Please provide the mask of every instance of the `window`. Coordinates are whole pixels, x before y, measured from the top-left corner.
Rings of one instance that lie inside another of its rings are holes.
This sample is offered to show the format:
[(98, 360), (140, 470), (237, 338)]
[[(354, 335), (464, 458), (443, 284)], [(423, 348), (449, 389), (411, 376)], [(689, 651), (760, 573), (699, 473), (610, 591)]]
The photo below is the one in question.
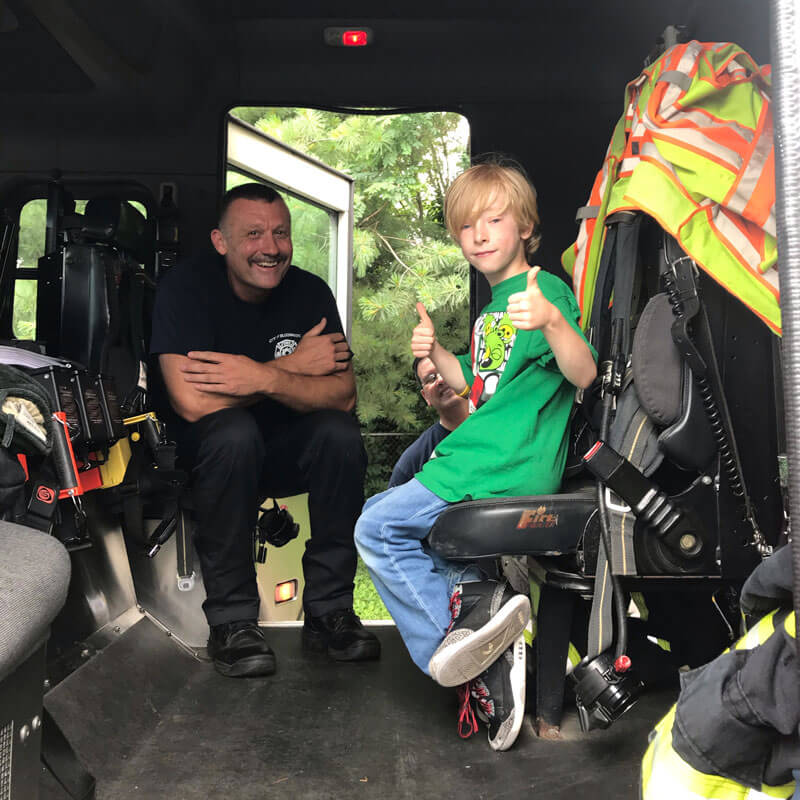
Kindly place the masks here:
[[(21, 210), (19, 218), (19, 233), (17, 259), (17, 275), (26, 274), (19, 271), (36, 270), (39, 258), (44, 255), (45, 246), (46, 214), (47, 201), (43, 199), (35, 199), (25, 204)], [(37, 282), (33, 273), (28, 277), (18, 277), (15, 282), (12, 321), (12, 334), (16, 339), (34, 339), (36, 330), (36, 316)]]

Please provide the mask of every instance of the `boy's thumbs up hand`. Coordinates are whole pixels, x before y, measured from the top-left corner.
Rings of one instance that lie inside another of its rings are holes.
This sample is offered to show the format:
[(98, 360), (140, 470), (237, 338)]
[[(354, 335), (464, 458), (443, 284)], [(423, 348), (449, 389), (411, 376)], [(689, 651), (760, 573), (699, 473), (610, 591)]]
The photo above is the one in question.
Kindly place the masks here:
[(542, 267), (536, 266), (528, 270), (526, 291), (511, 294), (508, 300), (507, 310), (512, 323), (517, 329), (528, 330), (538, 330), (547, 326), (553, 318), (553, 314), (558, 312), (554, 305), (545, 298), (538, 285), (537, 276)]
[(411, 349), (414, 356), (420, 358), (430, 357), (436, 343), (435, 330), (434, 325), (424, 306), (421, 302), (417, 302), (416, 307), (420, 320), (419, 324), (415, 327), (412, 333), (411, 344)]

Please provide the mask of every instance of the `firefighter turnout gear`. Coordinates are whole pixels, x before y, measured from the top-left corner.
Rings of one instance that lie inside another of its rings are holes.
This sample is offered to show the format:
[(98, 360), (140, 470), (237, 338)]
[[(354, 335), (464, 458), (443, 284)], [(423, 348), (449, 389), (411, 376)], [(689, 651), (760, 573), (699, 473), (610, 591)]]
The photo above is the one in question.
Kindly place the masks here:
[[(712, 800), (749, 800), (792, 797), (795, 789), (792, 773), (800, 755), (800, 690), (798, 686), (794, 613), (784, 607), (773, 610), (761, 619), (731, 648), (709, 663), (682, 676), (681, 693), (676, 704), (656, 726), (642, 762), (641, 783), (641, 800), (681, 800), (685, 798)], [(748, 605), (748, 587), (758, 585), (758, 578), (780, 573), (787, 579), (791, 573), (791, 547), (784, 547), (756, 569), (743, 590), (742, 605)]]

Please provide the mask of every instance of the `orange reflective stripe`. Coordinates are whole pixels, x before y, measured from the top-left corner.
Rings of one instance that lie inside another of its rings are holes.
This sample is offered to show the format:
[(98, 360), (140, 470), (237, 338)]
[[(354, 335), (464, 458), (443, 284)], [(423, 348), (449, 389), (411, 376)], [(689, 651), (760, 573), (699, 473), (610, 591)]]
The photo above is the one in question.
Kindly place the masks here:
[(742, 216), (752, 220), (762, 228), (766, 226), (770, 217), (774, 216), (775, 196), (774, 174), (775, 170), (775, 150), (771, 147), (763, 168), (758, 176), (757, 181), (749, 200), (742, 212)]
[[(744, 157), (745, 168), (722, 202), (743, 215), (757, 187), (761, 184), (759, 198), (753, 208), (755, 213), (745, 215), (759, 223), (759, 216), (763, 215), (763, 223), (766, 224), (773, 212), (775, 195), (774, 176), (774, 150), (772, 120), (769, 105), (765, 102), (762, 107), (757, 126), (758, 135), (754, 137)], [(774, 235), (774, 221), (772, 229), (767, 231)]]

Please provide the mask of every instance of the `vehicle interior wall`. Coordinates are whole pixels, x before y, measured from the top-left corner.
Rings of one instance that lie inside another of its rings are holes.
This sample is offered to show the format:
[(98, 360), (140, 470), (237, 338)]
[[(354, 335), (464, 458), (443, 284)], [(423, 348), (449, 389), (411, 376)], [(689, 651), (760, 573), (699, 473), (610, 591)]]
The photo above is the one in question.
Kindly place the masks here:
[[(406, 0), (400, 5), (351, 0), (301, 0), (280, 4), (267, 0), (0, 0), (0, 208), (16, 208), (59, 172), (66, 185), (141, 184), (157, 203), (161, 183), (175, 183), (180, 214), (181, 253), (187, 255), (206, 247), (223, 185), (224, 112), (235, 105), (305, 106), (326, 108), (443, 109), (458, 111), (469, 119), (472, 153), (501, 152), (517, 158), (529, 172), (539, 192), (544, 236), (538, 262), (557, 271), (562, 250), (575, 239), (575, 208), (584, 204), (623, 105), (624, 85), (639, 73), (645, 57), (667, 25), (683, 25), (694, 39), (738, 42), (760, 63), (769, 63), (769, 3), (752, 0), (603, 0), (492, 0)], [(116, 521), (96, 520), (111, 532), (102, 537), (109, 547), (76, 554), (73, 569), (83, 583), (71, 594), (64, 613), (74, 622), (61, 630), (65, 649), (131, 606), (134, 594)], [(325, 26), (371, 27), (375, 43), (363, 49), (332, 48), (322, 43)], [(772, 472), (754, 475), (756, 493), (766, 501), (773, 484)], [(734, 422), (756, 418), (761, 410), (753, 398), (754, 408), (733, 404)], [(488, 290), (481, 278), (472, 294), (473, 308), (483, 304)], [(98, 575), (110, 575), (94, 593), (85, 590)], [(323, 678), (297, 669), (298, 681)], [(163, 675), (154, 667), (155, 685), (164, 685)], [(128, 713), (121, 703), (109, 716)], [(142, 771), (160, 776), (149, 762)], [(62, 643), (54, 632), (53, 651)], [(194, 744), (194, 729), (184, 739)]]
[[(552, 266), (575, 235), (574, 210), (583, 202), (602, 159), (612, 127), (622, 110), (623, 90), (667, 24), (684, 24), (695, 38), (737, 41), (761, 63), (769, 60), (767, 5), (741, 0), (678, 0), (657, 4), (613, 0), (599, 5), (578, 0), (542, 5), (503, 1), (492, 4), (491, 15), (481, 1), (432, 4), (412, 0), (399, 9), (376, 10), (374, 4), (308, 2), (279, 8), (256, 0), (107, 3), (83, 0), (55, 4), (42, 0), (6, 0), (0, 26), (3, 126), (0, 154), (0, 197), (21, 181), (48, 178), (55, 169), (70, 177), (119, 178), (141, 182), (156, 194), (163, 180), (177, 183), (185, 252), (205, 245), (220, 187), (222, 115), (231, 105), (302, 105), (328, 107), (444, 108), (462, 111), (470, 121), (473, 152), (499, 151), (513, 155), (528, 168), (541, 195), (544, 233), (541, 261)], [(322, 30), (329, 25), (367, 26), (374, 31), (374, 45), (355, 49), (326, 47)]]
[[(659, 4), (614, 0), (599, 4), (578, 0), (533, 4), (496, 0), (488, 14), (485, 1), (428, 3), (412, 0), (390, 10), (355, 0), (337, 3), (307, 2), (283, 6), (251, 0), (187, 0), (110, 4), (92, 0), (7, 0), (0, 4), (0, 53), (2, 121), (0, 140), (0, 206), (17, 206), (59, 171), (66, 183), (141, 183), (157, 203), (162, 182), (175, 183), (180, 214), (181, 252), (187, 255), (207, 247), (221, 189), (225, 111), (236, 105), (279, 105), (331, 108), (450, 109), (464, 114), (469, 121), (472, 153), (501, 152), (515, 157), (528, 170), (540, 194), (543, 239), (537, 262), (558, 271), (561, 252), (575, 240), (575, 208), (584, 204), (623, 105), (623, 91), (668, 25), (684, 25), (689, 35), (702, 40), (736, 41), (760, 63), (769, 63), (769, 7), (749, 0), (671, 0)], [(332, 25), (368, 27), (375, 34), (371, 47), (339, 48), (324, 45), (323, 29)], [(473, 275), (473, 311), (486, 302), (486, 283)]]

